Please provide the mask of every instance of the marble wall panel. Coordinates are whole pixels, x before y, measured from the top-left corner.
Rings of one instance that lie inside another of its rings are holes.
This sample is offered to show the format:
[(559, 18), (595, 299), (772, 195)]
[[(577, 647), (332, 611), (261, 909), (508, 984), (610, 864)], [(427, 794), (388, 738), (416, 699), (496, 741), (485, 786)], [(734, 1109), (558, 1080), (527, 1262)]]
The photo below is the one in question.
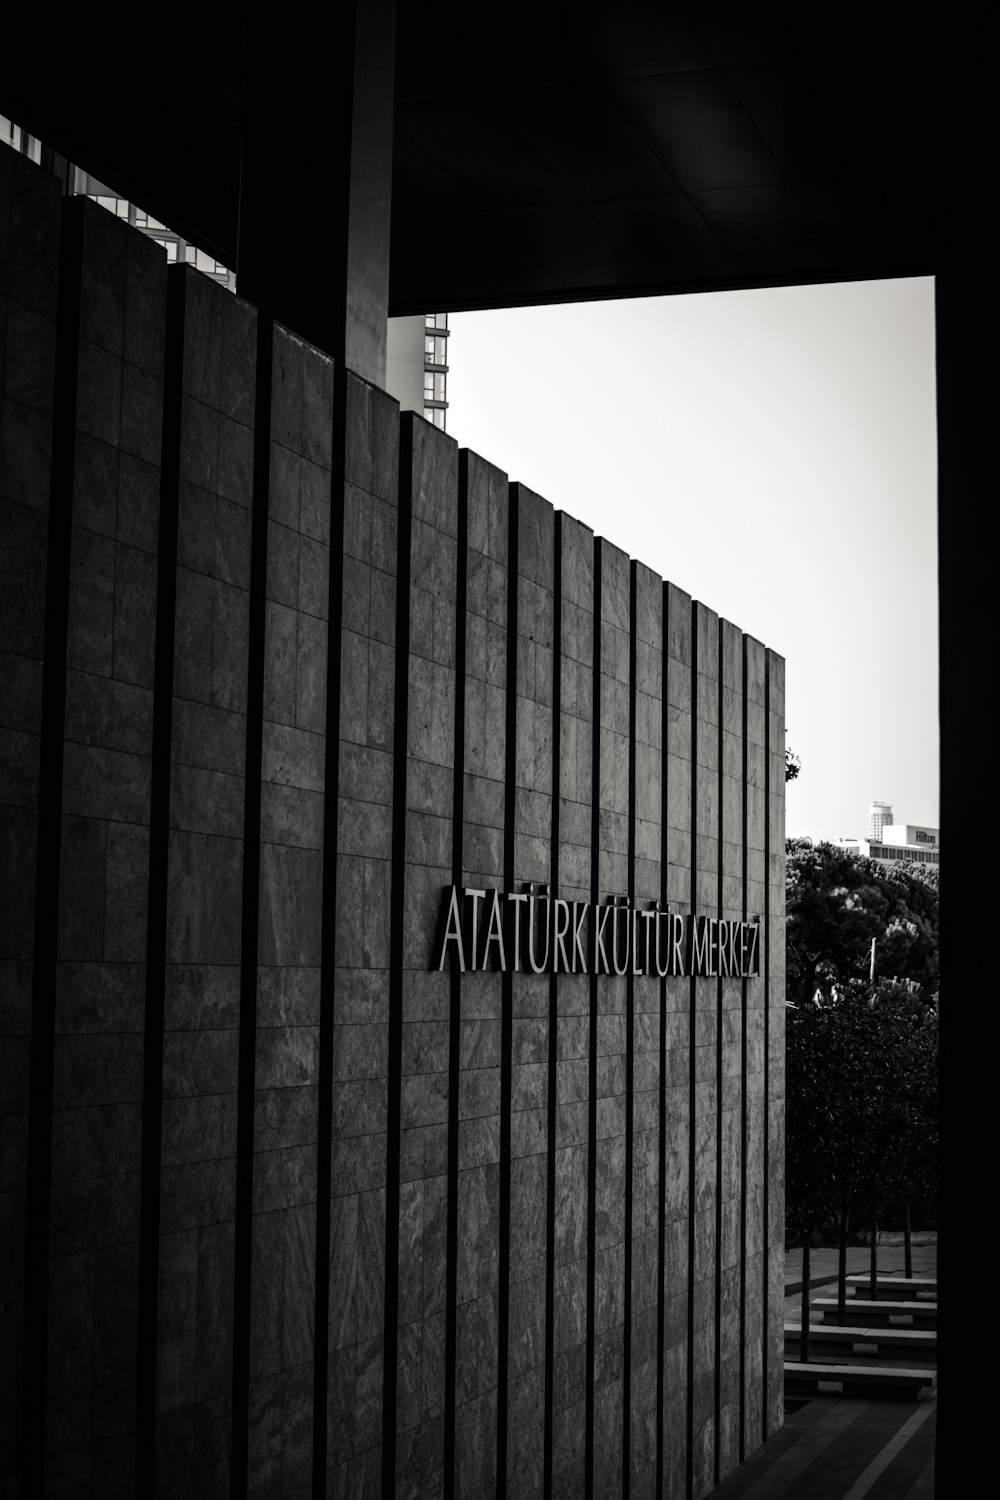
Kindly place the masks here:
[[(740, 1293), (743, 1205), (742, 1141), (743, 1125), (743, 980), (719, 976), (721, 1047), (718, 1072), (718, 1184), (720, 1196), (717, 1249), (718, 1349), (720, 1364), (717, 1463), (720, 1482), (739, 1463), (740, 1441), (742, 1325)], [(720, 916), (727, 921), (743, 920), (743, 636), (729, 621), (719, 619), (719, 670), (720, 900)]]
[(0, 1377), (0, 1444), (11, 1457), (11, 1483), (17, 1489), (20, 1479), (21, 1368), (32, 997), (37, 818), (41, 740), (49, 496), (51, 471), (59, 242), (59, 187), (10, 150), (1, 149), (0, 158), (0, 552), (7, 562), (0, 598), (0, 674), (5, 685), (0, 701), (0, 880), (5, 894), (0, 922), (0, 1048), (3, 1074), (0, 1099), (0, 1274), (6, 1289), (0, 1314), (0, 1340), (8, 1353)]
[[(688, 1399), (691, 1176), (692, 1127), (690, 1085), (692, 1062), (691, 987), (688, 978), (671, 976), (665, 980), (665, 1173), (664, 1190), (665, 1239), (663, 1269), (664, 1330), (664, 1398), (661, 1443), (665, 1484), (686, 1485)], [(664, 693), (666, 701), (667, 755), (664, 792), (667, 824), (667, 898), (673, 911), (687, 915), (695, 906), (692, 865), (692, 689), (693, 637), (691, 597), (671, 583), (664, 584)]]
[(784, 758), (785, 660), (770, 648), (766, 654), (768, 731), (767, 744), (767, 996), (767, 1050), (765, 1061), (767, 1072), (767, 1226), (766, 1270), (768, 1291), (768, 1309), (765, 1342), (770, 1353), (767, 1365), (766, 1430), (769, 1435), (781, 1427), (783, 1408), (782, 1360), (775, 1355), (783, 1330), (784, 1173), (785, 947), (785, 793)]
[[(496, 1492), (496, 1428), (498, 1364), (500, 1159), (500, 1057), (501, 975), (486, 972), (469, 979), (461, 991), (458, 1115), (457, 1229), (454, 1482), (456, 1495), (489, 1495)], [(465, 711), (463, 731), (462, 882), (477, 888), (502, 888), (504, 871), (508, 548), (509, 501), (506, 477), (470, 452), (465, 459), (463, 503), (466, 509)], [(487, 1413), (492, 1425), (481, 1426)]]
[[(80, 247), (78, 325), (74, 351), (78, 381), (74, 431), (57, 433), (69, 495), (60, 496), (60, 510), (70, 528), (62, 790), (63, 830), (57, 967), (72, 965), (72, 978), (57, 978), (51, 1173), (49, 1366), (59, 1377), (49, 1384), (46, 1441), (49, 1464), (67, 1465), (96, 1482), (114, 1450), (127, 1472), (134, 1460), (135, 1410), (128, 1370), (136, 1361), (142, 1066), (156, 593), (156, 537), (135, 538), (121, 491), (122, 466), (129, 461), (159, 467), (164, 370), (162, 341), (143, 342), (135, 323), (145, 300), (162, 325), (166, 268), (152, 244), (135, 244), (124, 225), (89, 202), (66, 205), (64, 233), (72, 222)], [(126, 421), (125, 385), (144, 390), (142, 427)], [(90, 1001), (82, 1027), (75, 989), (83, 970)], [(100, 1385), (95, 1387), (90, 1366), (90, 1347), (100, 1350)], [(69, 1290), (83, 1286), (86, 1329)], [(117, 1306), (109, 1274), (120, 1278), (121, 1301)], [(132, 1004), (122, 1009), (123, 986)]]
[[(765, 1240), (763, 1177), (765, 1166), (765, 1013), (763, 981), (747, 983), (746, 1034), (747, 1066), (744, 1080), (747, 1140), (746, 1161), (747, 1188), (745, 1234), (745, 1266), (744, 1397), (747, 1452), (763, 1438), (765, 1404), (762, 1388), (767, 1333), (764, 1322)], [(746, 864), (746, 901), (749, 920), (765, 918), (765, 812), (764, 793), (766, 777), (765, 740), (766, 724), (765, 647), (748, 635), (745, 639)]]
[[(622, 1482), (624, 1367), (625, 1269), (627, 984), (624, 977), (614, 973), (596, 977), (597, 1039), (594, 1058), (597, 1118), (594, 1181), (594, 1473), (603, 1475), (607, 1493), (618, 1493)], [(599, 815), (598, 892), (601, 901), (628, 892), (630, 629), (630, 567), (628, 557), (603, 539), (597, 540), (601, 582), (600, 647), (594, 693), (599, 694), (600, 752), (596, 806)], [(617, 920), (622, 947), (629, 919), (625, 913)]]
[[(158, 1315), (160, 1351), (155, 1399), (160, 1453), (170, 1449), (178, 1432), (189, 1433), (190, 1465), (163, 1467), (164, 1493), (207, 1493), (229, 1474), (235, 1235), (242, 879), (247, 727), (247, 682), (252, 497), (249, 466), (240, 474), (223, 456), (253, 448), (256, 313), (202, 276), (180, 271), (185, 281), (179, 405), (178, 516), (166, 925)], [(229, 368), (238, 349), (240, 369)]]
[[(381, 392), (349, 374), (345, 378), (344, 470), (340, 668), (337, 888), (333, 1012), (333, 1089), (328, 1353), (327, 1471), (333, 1494), (377, 1494), (381, 1483), (385, 1312), (390, 892), (394, 743), (395, 601), (396, 597), (399, 444), (399, 406)], [(313, 468), (303, 466), (302, 517), (311, 516), (316, 539), (324, 539)]]
[[(590, 1052), (590, 978), (585, 974), (561, 976), (557, 993), (556, 1122), (554, 1153), (553, 1474), (553, 1482), (561, 1493), (573, 1493), (582, 1482), (586, 1435), (589, 1168), (592, 1145), (587, 1127), (592, 1063)], [(561, 575), (559, 830), (559, 890), (564, 899), (590, 901), (593, 776), (594, 537), (590, 530), (563, 514), (559, 563)]]
[(455, 754), (456, 636), (458, 569), (458, 456), (455, 444), (430, 424), (416, 419), (407, 423), (401, 455), (410, 497), (408, 724), (396, 743), (407, 755), (407, 795), (403, 889), (403, 985), (401, 1087), (399, 1272), (401, 1287), (398, 1315), (396, 1434), (396, 1484), (403, 1493), (420, 1493), (443, 1482), (445, 1389), (448, 1179), (447, 1174), (450, 975), (430, 971), (430, 944), (436, 924), (441, 888), (450, 883), (455, 835), (452, 816)]
[[(633, 979), (632, 1099), (632, 1201), (630, 1367), (625, 1376), (630, 1381), (629, 1469), (632, 1492), (642, 1494), (655, 1487), (657, 1440), (657, 1377), (658, 1359), (661, 1085), (661, 982), (653, 975)], [(662, 898), (662, 843), (663, 581), (641, 564), (633, 564), (634, 737), (632, 742), (634, 803), (630, 811), (634, 847), (629, 883), (634, 909), (644, 911)], [(641, 919), (635, 928), (644, 947), (645, 927)]]
[[(524, 972), (513, 979), (511, 1020), (508, 1296), (507, 1486), (527, 1495), (541, 1495), (543, 1485), (544, 1448), (545, 1350), (550, 980), (548, 976)], [(510, 581), (517, 590), (515, 757), (513, 837), (515, 890), (537, 881), (552, 897), (553, 719), (556, 518), (550, 504), (522, 485), (511, 486), (511, 505), (517, 507), (517, 571)], [(541, 899), (535, 905), (539, 951), (551, 946), (551, 899)]]
[(330, 548), (329, 502), (334, 421), (332, 361), (279, 326), (275, 326), (272, 355), (264, 647), (254, 1091), (254, 1142), (250, 1296), (251, 1314), (249, 1467), (252, 1492), (266, 1495), (292, 1492), (310, 1483), (312, 1455), (314, 1314), (316, 1268), (317, 1130), (323, 866), (324, 790), (319, 758), (325, 714)]

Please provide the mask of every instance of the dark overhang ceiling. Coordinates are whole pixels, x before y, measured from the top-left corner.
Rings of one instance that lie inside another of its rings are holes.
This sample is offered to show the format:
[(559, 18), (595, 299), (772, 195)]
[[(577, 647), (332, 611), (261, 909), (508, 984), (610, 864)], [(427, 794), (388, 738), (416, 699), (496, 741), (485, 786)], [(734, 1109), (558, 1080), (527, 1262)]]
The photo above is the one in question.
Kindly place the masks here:
[(495, 20), (468, 22), (468, 6), (401, 6), (395, 137), (391, 298), (396, 311), (513, 304), (765, 284), (923, 273), (934, 270), (934, 202), (945, 186), (932, 175), (929, 26), (925, 7), (918, 5), (753, 5), (725, 0), (692, 0), (683, 5), (624, 3), (497, 7)]
[(0, 110), (66, 157), (200, 247), (235, 268), (238, 217), (244, 62), (241, 27), (223, 10), (185, 11), (182, 25), (177, 25), (178, 11), (162, 13), (163, 25), (152, 28), (133, 12), (125, 25), (123, 9), (79, 6), (55, 19), (44, 7), (28, 5), (6, 18), (4, 45), (0, 50)]
[[(933, 131), (931, 26), (922, 4), (811, 6), (692, 0), (687, 5), (507, 3), (485, 20), (476, 6), (399, 1), (390, 310), (400, 313), (934, 272), (951, 206)], [(152, 52), (149, 33), (124, 30), (102, 10), (88, 9), (47, 35), (41, 20), (20, 18), (21, 41), (8, 46), (0, 80), (0, 108), (224, 262), (235, 262), (243, 76), (239, 26), (201, 11), (163, 29)], [(336, 104), (302, 90), (301, 120), (294, 87), (276, 91), (275, 130), (288, 138), (290, 181), (275, 182), (275, 203), (311, 274), (321, 273), (324, 255), (323, 183), (340, 114)], [(294, 13), (304, 48), (322, 47), (322, 26), (312, 36)]]

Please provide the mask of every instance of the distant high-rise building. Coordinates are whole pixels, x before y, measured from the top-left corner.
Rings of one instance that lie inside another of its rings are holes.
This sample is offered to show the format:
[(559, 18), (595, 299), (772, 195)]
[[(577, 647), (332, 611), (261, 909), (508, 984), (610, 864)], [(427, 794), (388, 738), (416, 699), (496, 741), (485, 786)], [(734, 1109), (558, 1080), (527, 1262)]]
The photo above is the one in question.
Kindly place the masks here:
[(66, 196), (87, 196), (162, 245), (169, 261), (190, 264), (233, 292), (236, 288), (236, 274), (208, 253), (191, 244), (180, 235), (76, 165), (62, 158), (54, 159), (53, 153), (25, 129), (5, 116), (0, 115), (0, 141), (62, 178)]
[(866, 857), (896, 863), (921, 863), (940, 864), (940, 830), (935, 827), (894, 823), (892, 805), (874, 800), (870, 806), (868, 839), (840, 838), (839, 845), (849, 852)]
[(446, 430), (448, 355), (448, 313), (430, 314), (388, 319), (386, 390), (400, 402), (401, 409), (417, 411), (441, 430)]
[(879, 801), (874, 801), (870, 804), (869, 823), (869, 838), (877, 840), (881, 839), (883, 827), (893, 824), (893, 810), (890, 804)]
[[(386, 390), (400, 402), (401, 409), (417, 411), (441, 430), (446, 430), (448, 355), (448, 313), (431, 313), (388, 319)], [(170, 262), (187, 262), (234, 292), (238, 281), (235, 272), (123, 197), (75, 164), (60, 159), (57, 163), (38, 138), (7, 117), (0, 115), (0, 141), (63, 177), (66, 195), (85, 195), (161, 244)]]

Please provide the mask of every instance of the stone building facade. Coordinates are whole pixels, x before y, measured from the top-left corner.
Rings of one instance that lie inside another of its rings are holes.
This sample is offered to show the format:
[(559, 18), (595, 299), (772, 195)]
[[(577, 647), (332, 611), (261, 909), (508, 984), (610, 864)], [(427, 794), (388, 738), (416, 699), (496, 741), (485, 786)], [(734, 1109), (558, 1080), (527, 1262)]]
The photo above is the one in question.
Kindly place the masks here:
[[(7, 151), (0, 158), (2, 729), (0, 968), (3, 1312), (0, 1409), (14, 1482), (48, 1495), (702, 1495), (781, 1425), (783, 1214), (784, 663), (780, 657), (488, 463), (189, 267), (174, 267), (139, 233)], [(456, 887), (691, 914), (759, 926), (759, 972), (619, 973), (435, 966), (443, 893)]]

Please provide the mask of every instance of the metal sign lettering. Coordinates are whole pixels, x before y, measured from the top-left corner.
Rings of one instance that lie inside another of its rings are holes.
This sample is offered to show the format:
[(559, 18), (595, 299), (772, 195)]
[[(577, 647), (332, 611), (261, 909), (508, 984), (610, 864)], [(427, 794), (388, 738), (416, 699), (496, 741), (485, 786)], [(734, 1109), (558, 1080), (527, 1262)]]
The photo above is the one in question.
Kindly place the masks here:
[(744, 921), (675, 912), (658, 901), (647, 908), (631, 907), (629, 896), (611, 896), (602, 904), (551, 897), (547, 885), (529, 884), (522, 891), (505, 893), (495, 889), (449, 886), (443, 888), (441, 913), (432, 962), (433, 969), (457, 968), (461, 973), (489, 970), (541, 973), (589, 973), (659, 977), (690, 976), (750, 978), (760, 974), (760, 917)]

